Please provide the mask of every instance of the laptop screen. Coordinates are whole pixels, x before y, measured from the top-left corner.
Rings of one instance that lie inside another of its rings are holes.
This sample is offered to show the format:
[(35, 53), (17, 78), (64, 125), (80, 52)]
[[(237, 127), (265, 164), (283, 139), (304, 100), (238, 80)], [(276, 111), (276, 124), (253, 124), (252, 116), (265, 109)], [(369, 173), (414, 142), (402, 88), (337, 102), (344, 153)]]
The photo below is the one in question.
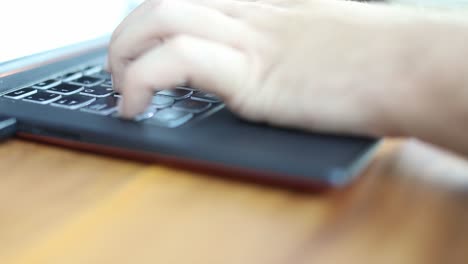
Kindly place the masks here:
[(128, 11), (141, 1), (129, 0), (64, 0), (60, 1), (52, 0), (29, 1), (17, 0), (0, 0), (0, 30), (1, 34), (0, 49), (0, 63), (62, 47), (97, 38), (111, 33)]

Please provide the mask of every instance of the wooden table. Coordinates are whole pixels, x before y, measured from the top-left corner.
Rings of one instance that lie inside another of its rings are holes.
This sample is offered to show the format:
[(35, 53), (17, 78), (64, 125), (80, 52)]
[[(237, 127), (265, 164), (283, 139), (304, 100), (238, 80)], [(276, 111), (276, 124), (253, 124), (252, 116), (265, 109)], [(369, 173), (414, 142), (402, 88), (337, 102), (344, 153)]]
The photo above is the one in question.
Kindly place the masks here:
[(319, 194), (299, 193), (282, 189), (234, 181), (168, 168), (163, 165), (139, 163), (17, 140), (0, 145), (0, 263), (185, 263), (189, 264), (226, 263), (244, 264), (309, 263), (468, 263), (468, 162), (414, 141), (390, 140), (384, 143), (370, 168), (353, 187)]

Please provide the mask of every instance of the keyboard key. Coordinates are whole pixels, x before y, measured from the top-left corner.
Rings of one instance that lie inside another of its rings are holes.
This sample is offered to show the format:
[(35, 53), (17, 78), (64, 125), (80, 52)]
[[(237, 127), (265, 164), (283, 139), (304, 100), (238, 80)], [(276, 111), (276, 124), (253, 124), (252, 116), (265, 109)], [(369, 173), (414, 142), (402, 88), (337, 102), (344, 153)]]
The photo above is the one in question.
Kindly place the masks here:
[(100, 65), (96, 66), (90, 66), (83, 69), (82, 72), (85, 75), (91, 75), (101, 72), (103, 69), (104, 68)]
[(49, 93), (41, 91), (38, 91), (38, 92), (32, 95), (26, 97), (22, 100), (29, 102), (41, 104), (47, 104), (55, 101), (60, 99), (62, 96), (58, 94)]
[(198, 91), (198, 89), (196, 88), (191, 87), (184, 85), (179, 85), (181, 86), (177, 86), (177, 88), (185, 89), (193, 91)]
[(57, 107), (75, 110), (85, 106), (96, 100), (95, 98), (87, 96), (76, 94), (70, 96), (64, 97), (52, 103), (51, 105)]
[(59, 78), (64, 82), (68, 82), (79, 78), (83, 76), (82, 72), (76, 71), (75, 72), (71, 72), (63, 75)]
[(113, 85), (112, 80), (106, 80), (105, 82), (101, 84), (101, 86), (108, 87), (113, 87)]
[(104, 80), (99, 78), (88, 76), (84, 76), (70, 82), (70, 83), (81, 86), (90, 87), (96, 86), (104, 82)]
[(149, 106), (144, 112), (138, 115), (134, 118), (134, 122), (135, 121), (139, 122), (153, 117), (157, 111), (157, 108), (154, 106)]
[(204, 101), (204, 102), (217, 103), (221, 102), (221, 101), (215, 94), (202, 92), (197, 92), (191, 97), (193, 100)]
[(102, 85), (99, 86), (86, 88), (80, 93), (83, 95), (85, 95), (95, 97), (106, 97), (111, 95), (114, 91), (111, 87), (105, 87)]
[(24, 88), (5, 94), (4, 97), (14, 99), (21, 99), (25, 97), (29, 96), (36, 93), (37, 91), (36, 89), (30, 88)]
[(194, 116), (193, 113), (185, 112), (186, 111), (181, 111), (171, 108), (166, 108), (156, 112), (152, 118), (147, 120), (146, 122), (150, 124), (172, 128), (182, 125), (187, 122)]
[(101, 70), (101, 71), (92, 75), (94, 77), (101, 78), (106, 80), (110, 80), (111, 78), (111, 74), (108, 72), (104, 70)]
[(49, 80), (47, 80), (36, 84), (32, 87), (35, 88), (45, 90), (56, 86), (60, 84), (61, 84), (61, 80), (51, 79)]
[(189, 99), (187, 100), (178, 101), (178, 102), (174, 104), (173, 108), (178, 110), (187, 111), (193, 113), (200, 113), (210, 108), (211, 104), (212, 103), (202, 101), (198, 101)]
[(153, 97), (151, 104), (154, 106), (159, 109), (168, 107), (174, 104), (175, 100), (173, 98), (165, 96), (157, 95)]
[(82, 111), (95, 114), (107, 116), (117, 111), (118, 98), (113, 96), (111, 96), (104, 98), (100, 98), (80, 110)]
[(64, 95), (69, 95), (80, 92), (85, 89), (81, 86), (78, 86), (66, 83), (62, 83), (61, 85), (48, 89), (47, 92), (59, 94)]
[(171, 89), (163, 90), (159, 92), (157, 92), (157, 95), (161, 95), (171, 97), (177, 100), (185, 99), (189, 97), (193, 94), (193, 91), (186, 89), (181, 88), (177, 88), (175, 89)]

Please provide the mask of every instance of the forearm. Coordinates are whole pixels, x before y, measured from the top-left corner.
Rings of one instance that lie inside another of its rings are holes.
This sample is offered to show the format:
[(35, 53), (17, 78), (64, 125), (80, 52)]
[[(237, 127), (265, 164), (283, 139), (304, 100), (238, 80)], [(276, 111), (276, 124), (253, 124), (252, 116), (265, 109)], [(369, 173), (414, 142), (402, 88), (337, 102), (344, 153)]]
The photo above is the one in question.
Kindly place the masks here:
[(432, 143), (451, 149), (468, 156), (468, 25), (460, 22), (451, 22), (438, 19), (423, 19), (408, 26), (401, 25), (400, 41), (406, 45), (402, 47), (402, 63), (409, 71), (394, 90), (395, 94), (393, 98), (387, 98), (386, 105), (392, 125), (387, 129), (393, 134), (417, 137)]

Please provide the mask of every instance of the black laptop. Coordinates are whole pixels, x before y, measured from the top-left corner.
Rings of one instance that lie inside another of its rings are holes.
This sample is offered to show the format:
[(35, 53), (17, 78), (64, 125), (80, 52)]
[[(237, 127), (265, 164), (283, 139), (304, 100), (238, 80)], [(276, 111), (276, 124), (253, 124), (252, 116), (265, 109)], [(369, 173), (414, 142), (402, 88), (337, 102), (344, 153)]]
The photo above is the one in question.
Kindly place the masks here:
[(0, 115), (17, 119), (17, 137), (90, 151), (194, 170), (202, 170), (214, 175), (305, 189), (323, 187), (335, 187), (347, 185), (366, 167), (379, 140), (371, 138), (317, 134), (290, 129), (279, 128), (244, 121), (228, 110), (217, 96), (192, 87), (181, 86), (175, 89), (162, 90), (154, 94), (151, 106), (132, 121), (119, 119), (116, 108), (120, 95), (113, 90), (109, 74), (103, 70), (109, 34), (128, 11), (134, 7), (135, 1), (115, 0), (111, 6), (105, 1), (67, 1), (67, 6), (52, 8), (57, 1), (39, 1), (43, 9), (30, 11), (29, 18), (14, 12), (22, 11), (18, 4), (2, 3), (0, 8), (6, 10), (11, 9), (11, 16), (0, 18), (1, 23), (8, 26), (0, 44)]

